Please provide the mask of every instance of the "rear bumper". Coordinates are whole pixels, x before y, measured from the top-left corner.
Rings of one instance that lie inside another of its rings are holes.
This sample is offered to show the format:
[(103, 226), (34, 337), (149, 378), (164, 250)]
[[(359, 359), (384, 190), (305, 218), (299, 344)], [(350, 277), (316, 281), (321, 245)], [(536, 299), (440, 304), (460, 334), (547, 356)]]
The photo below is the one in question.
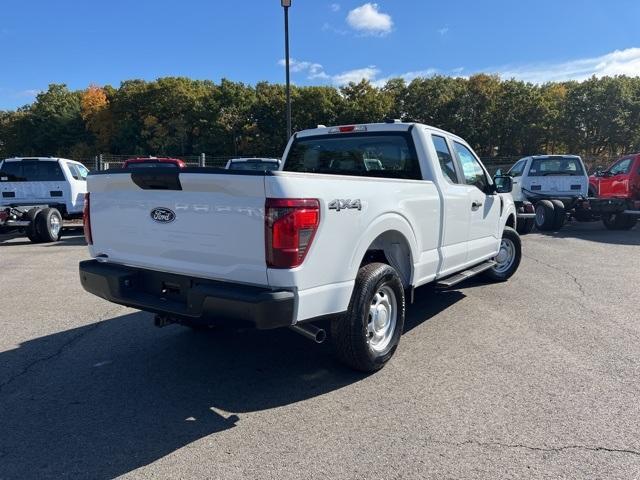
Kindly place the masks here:
[(126, 306), (173, 317), (178, 320), (183, 320), (205, 324), (213, 320), (228, 320), (252, 325), (260, 329), (267, 329), (290, 326), (294, 323), (295, 297), (293, 291), (283, 290), (272, 290), (265, 288), (196, 278), (88, 260), (80, 262), (79, 269), (81, 284), (85, 290), (109, 301)]

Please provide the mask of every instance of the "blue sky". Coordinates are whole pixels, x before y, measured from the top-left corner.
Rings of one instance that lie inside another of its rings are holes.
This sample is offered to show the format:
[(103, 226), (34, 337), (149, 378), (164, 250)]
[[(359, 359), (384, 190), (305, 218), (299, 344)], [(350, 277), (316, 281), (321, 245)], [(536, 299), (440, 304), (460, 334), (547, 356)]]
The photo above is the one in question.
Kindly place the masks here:
[[(429, 0), (293, 0), (291, 11), (291, 54), (294, 60), (292, 79), (297, 85), (340, 84), (365, 77), (379, 84), (389, 77), (402, 76), (407, 79), (428, 74), (467, 75), (482, 71), (539, 82), (621, 73), (640, 76), (640, 0), (538, 0), (531, 2), (512, 0), (450, 0), (442, 3)], [(32, 101), (36, 93), (51, 83), (65, 83), (75, 90), (92, 84), (117, 86), (122, 80), (134, 78), (152, 79), (162, 76), (182, 76), (219, 81), (222, 77), (252, 83), (263, 80), (281, 83), (285, 73), (279, 62), (283, 57), (282, 11), (279, 0), (179, 0), (112, 0), (105, 2), (78, 0), (2, 0), (0, 15), (0, 109), (12, 109)]]

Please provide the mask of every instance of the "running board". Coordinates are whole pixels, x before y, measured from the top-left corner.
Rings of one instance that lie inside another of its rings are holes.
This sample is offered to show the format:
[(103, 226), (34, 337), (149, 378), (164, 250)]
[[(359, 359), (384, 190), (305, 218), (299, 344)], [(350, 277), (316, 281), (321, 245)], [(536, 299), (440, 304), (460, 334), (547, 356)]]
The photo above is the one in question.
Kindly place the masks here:
[(437, 282), (436, 286), (440, 288), (446, 288), (451, 287), (465, 280), (496, 266), (496, 261), (489, 260), (452, 276), (446, 278)]

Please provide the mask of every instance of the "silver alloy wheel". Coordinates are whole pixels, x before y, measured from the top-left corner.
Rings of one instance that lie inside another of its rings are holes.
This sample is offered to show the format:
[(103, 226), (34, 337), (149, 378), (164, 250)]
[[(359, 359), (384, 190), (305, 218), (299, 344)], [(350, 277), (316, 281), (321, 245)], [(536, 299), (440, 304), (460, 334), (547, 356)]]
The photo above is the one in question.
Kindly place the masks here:
[(57, 238), (59, 234), (61, 228), (61, 224), (60, 220), (57, 215), (51, 215), (50, 220), (50, 230), (54, 238)]
[(516, 249), (513, 241), (507, 238), (502, 238), (500, 248), (498, 255), (493, 259), (498, 264), (493, 268), (495, 272), (500, 274), (504, 273), (509, 270), (513, 264), (516, 256)]
[(536, 226), (540, 226), (544, 225), (545, 219), (545, 210), (544, 206), (540, 205), (538, 205), (535, 210), (535, 216)]
[(382, 352), (388, 347), (393, 337), (395, 331), (397, 320), (397, 302), (395, 292), (387, 285), (383, 285), (375, 294), (370, 305), (368, 317), (367, 332), (369, 345), (371, 349), (377, 352)]

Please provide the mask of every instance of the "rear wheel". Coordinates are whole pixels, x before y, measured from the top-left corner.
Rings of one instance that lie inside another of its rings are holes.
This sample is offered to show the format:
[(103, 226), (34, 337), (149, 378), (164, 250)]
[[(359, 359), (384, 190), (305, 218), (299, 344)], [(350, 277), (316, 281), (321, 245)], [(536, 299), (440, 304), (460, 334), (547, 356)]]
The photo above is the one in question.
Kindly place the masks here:
[(492, 281), (502, 282), (508, 280), (518, 269), (521, 259), (521, 242), (520, 237), (516, 231), (510, 227), (505, 227), (501, 241), (500, 249), (498, 255), (493, 259), (497, 264), (490, 269), (482, 273), (484, 277)]
[(54, 208), (45, 208), (36, 216), (35, 223), (36, 229), (40, 237), (42, 242), (54, 242), (59, 240), (62, 232), (62, 217), (58, 210)]
[(535, 225), (538, 230), (543, 231), (548, 231), (552, 230), (555, 222), (555, 209), (554, 205), (551, 201), (547, 200), (541, 200), (536, 204), (535, 209)]
[(566, 210), (563, 202), (559, 200), (551, 200), (551, 202), (554, 206), (555, 216), (553, 225), (553, 229), (556, 230), (560, 229), (564, 225), (566, 218)]
[(33, 243), (40, 243), (44, 241), (41, 236), (39, 231), (37, 227), (37, 219), (39, 215), (42, 211), (36, 208), (32, 208), (34, 209), (29, 210), (26, 215), (27, 219), (30, 223), (26, 228), (25, 233), (29, 240)]
[(405, 301), (403, 285), (396, 270), (387, 264), (379, 263), (372, 263), (362, 267), (359, 271), (347, 313), (332, 323), (331, 328), (333, 346), (336, 357), (351, 368), (366, 372), (373, 372), (379, 370), (391, 359), (398, 345), (404, 327), (405, 311)]
[(629, 230), (635, 226), (638, 220), (638, 218), (634, 216), (622, 214), (609, 214), (603, 216), (602, 219), (603, 223), (607, 229), (612, 230)]

